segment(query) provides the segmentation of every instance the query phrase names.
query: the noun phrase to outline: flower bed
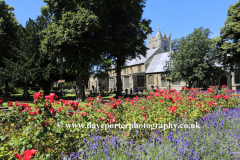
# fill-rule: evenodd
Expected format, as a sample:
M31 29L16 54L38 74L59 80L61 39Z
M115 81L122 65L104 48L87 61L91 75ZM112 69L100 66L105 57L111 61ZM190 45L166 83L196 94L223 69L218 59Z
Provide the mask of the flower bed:
M112 99L107 103L102 102L101 95L96 99L91 98L86 98L87 104L84 106L78 106L78 102L60 99L58 102L53 99L59 98L53 93L44 97L42 93L35 93L33 97L36 107L31 107L27 104L15 102L9 102L9 108L11 111L7 113L0 110L0 124L1 131L0 140L1 150L0 159L16 157L16 154L22 156L26 150L34 149L37 152L32 156L35 158L44 158L57 159L59 155L63 152L67 153L76 151L76 147L85 143L84 138L89 139L90 129L84 128L71 128L63 127L67 124L82 124L86 126L90 123L93 124L130 124L134 122L138 124L159 124L178 121L180 119L186 121L194 122L200 117L206 118L209 113L220 110L224 111L235 108L240 101L236 98L237 94L232 94L233 91L225 88L218 94L216 94L216 87L211 87L204 93L199 92L199 89L190 89L190 91L198 91L190 94L188 89L183 87L183 92L179 92L172 90L169 94L169 90L157 90L155 93L151 92L150 95L142 98L136 97L133 101L129 98L123 99ZM129 133L127 129L121 129L121 133L128 132L124 137L130 138L141 143L141 139L149 139L152 129L139 129L137 133L133 128ZM118 133L116 129L106 130L100 129L101 137L113 136ZM98 128L92 128L90 133L98 133Z
M201 129L180 129L173 132L168 132L166 136L164 136L158 131L152 132L150 138L146 140L140 145L137 141L124 139L124 137L118 136L107 137L106 140L96 134L91 134L89 142L84 138L84 145L77 148L75 152L66 156L60 155L59 158L64 160L68 159L72 160L77 159L126 159L166 159L203 159L208 160L213 159L239 159L240 155L239 146L240 148L240 125L235 125L240 123L240 108L232 109L226 111L220 111L212 113L206 116L206 119L199 119L198 121L201 125Z

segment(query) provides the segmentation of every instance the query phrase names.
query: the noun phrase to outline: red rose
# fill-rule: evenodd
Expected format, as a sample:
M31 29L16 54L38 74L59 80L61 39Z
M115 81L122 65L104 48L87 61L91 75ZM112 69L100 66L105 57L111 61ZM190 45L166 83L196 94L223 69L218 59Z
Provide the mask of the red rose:
M142 113L145 117L146 114L143 112Z
M47 125L47 122L42 122L41 125L43 126Z
M89 115L85 112L84 115L85 116Z
M33 96L34 99L36 99L40 96L40 92L36 92Z
M24 157L19 154L15 154L14 156L19 159L22 158Z
M8 105L9 107L12 106L13 106L12 103L12 101L10 101Z
M50 121L52 122L49 122L49 124L54 123L54 121Z
M52 113L53 117L56 113L56 110L54 109L49 109Z
M36 115L36 112L29 112L29 115Z
M226 111L228 111L228 108L225 108Z
M145 109L145 106L142 106L141 108L142 110Z
M25 154L23 160L30 160L33 156L29 154L26 155Z
M30 149L32 150L28 150L24 151L24 155L32 155L36 153L36 150L34 149ZM45 121L45 123L46 123L46 122Z
M4 103L3 102L3 100L0 100L0 104Z
M38 111L39 116L42 112L41 110L38 110Z

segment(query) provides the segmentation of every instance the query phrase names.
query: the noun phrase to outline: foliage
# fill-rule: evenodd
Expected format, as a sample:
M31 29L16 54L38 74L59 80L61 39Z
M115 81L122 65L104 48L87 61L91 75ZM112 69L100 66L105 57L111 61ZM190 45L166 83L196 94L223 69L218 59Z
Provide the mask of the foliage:
M240 16L239 13L240 5L240 1L238 0L239 1L235 4L230 6L228 10L228 16L225 22L224 27L222 27L220 33L220 37L217 37L216 39L216 43L220 52L219 53L220 58L223 62L225 64L230 64L231 69L233 69L233 65L236 63L239 64L240 58L239 54L240 52L240 45L239 41L240 37L240 31L239 29L240 25L239 20ZM233 57L231 58L226 58L228 53L229 54L231 53Z
M107 57L111 58L114 63L114 68L117 74L117 97L121 95L121 70L125 65L126 60L135 58L141 55L145 56L147 48L144 44L144 40L146 39L148 34L152 32L150 25L151 20L142 19L143 10L146 2L143 0L126 0L120 2L116 0L108 1L110 0L103 0L98 2L102 7L101 9L97 8L98 9L96 13L99 18L100 28L101 26L101 32L105 38L104 42L107 50L106 52Z
M6 88L5 89L6 95L9 96L8 83L8 81L14 80L14 75L12 75L12 72L14 67L10 64L7 63L10 61L16 62L17 60L15 56L18 49L18 34L17 34L19 29L18 22L15 17L13 12L14 8L6 4L4 0L0 0L0 54L0 75L1 79L5 84Z
M75 86L76 85L76 81L71 81L73 82L66 82L63 84L61 84L62 87Z
M34 155L36 159L49 153L55 159L63 152L67 153L75 151L77 145L85 143L82 138L87 138L90 131L93 133L99 132L97 127L86 128L72 127L75 124L80 124L84 126L91 124L106 124L110 125L117 124L130 124L134 123L139 124L161 124L171 122L177 122L179 118L185 122L195 122L197 118L206 117L207 114L217 110L222 110L235 107L240 101L235 98L236 94L231 94L232 90L231 91L225 88L217 96L215 87L209 88L206 93L195 92L192 94L186 92L189 92L185 87L183 92L172 91L170 94L167 90L158 90L145 98L136 98L132 100L128 98L124 100L120 99L117 100L113 98L107 103L101 103L101 95L96 99L89 97L85 106L78 106L78 102L60 99L58 103L54 98L59 98L55 95L51 94L44 99L43 94L37 93L34 94L35 104L34 108L27 104L9 103L10 112L7 115L4 111L0 111L1 144L7 144L7 148L3 149L7 152L12 151L11 155L16 153L22 155L23 151L27 149L36 149L37 153ZM125 137L139 141L143 138L149 138L149 133L158 129L144 128L139 128L137 135L134 129L124 128L113 128L109 130L100 127L101 136L113 135L117 133L117 129L123 132L131 132ZM195 91L192 88L190 91Z
M11 83L9 86L9 92L12 94L23 94L23 89L19 88L15 88ZM2 94L5 94L4 87L5 89L5 85L3 85L0 89L1 91L2 89Z
M173 41L174 47L176 51L170 53L170 57L172 61L172 65L170 68L172 77L174 81L178 80L179 81L185 81L190 89L195 80L207 80L211 78L215 78L217 76L221 75L222 71L220 67L216 67L216 49L213 42L209 37L210 33L211 33L209 29L205 29L201 27L195 30L190 34L180 39L176 39Z
M99 43L100 39L98 38L97 33L99 25L98 18L92 11L90 8L93 6L93 3L89 1L80 1L82 2L69 1L57 3L59 1L54 0L50 1L45 1L47 4L46 9L51 16L53 22L42 33L44 39L42 42L42 50L44 51L48 50L61 57L65 57L66 59L65 65L66 71L69 74L77 76L76 86L79 93L84 94L83 89L83 85L86 85L90 74L91 74L94 65L98 62L101 57L103 50L100 49ZM77 96L78 101L80 97ZM84 97L81 98L84 100ZM102 61L99 62L102 63Z

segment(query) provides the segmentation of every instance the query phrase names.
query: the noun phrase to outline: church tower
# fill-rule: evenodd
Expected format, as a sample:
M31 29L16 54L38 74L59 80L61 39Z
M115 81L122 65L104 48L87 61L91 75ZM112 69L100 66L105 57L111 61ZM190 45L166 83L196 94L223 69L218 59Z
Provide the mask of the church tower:
M160 48L160 50L162 53L171 51L171 34L169 29L169 33L168 38L166 35L164 30L164 35L162 36L160 31L160 27L159 26L158 31L156 37L155 36L154 31L153 33L152 40L148 34L147 38L148 42L148 47L151 51L151 49Z

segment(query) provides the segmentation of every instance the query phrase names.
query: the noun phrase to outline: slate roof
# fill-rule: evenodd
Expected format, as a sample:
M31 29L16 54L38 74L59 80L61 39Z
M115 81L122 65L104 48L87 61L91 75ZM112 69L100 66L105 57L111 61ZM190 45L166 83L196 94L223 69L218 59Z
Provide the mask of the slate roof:
M157 51L158 48L154 48L156 49L148 50L147 49L146 57L145 57L141 55L140 58L136 58L132 60L127 60L126 63L127 66L131 66L140 64L145 63L146 60Z
M170 60L170 57L168 57L170 52L164 52L166 53L161 53L154 56L152 61L149 66L146 72L147 73L165 72L164 67L166 64L165 62Z
M166 66L166 61L169 61L170 59L169 54L170 56L170 52L164 52L166 53L161 53L154 56L152 61L149 66L146 72L146 73L150 73L165 72L166 70L164 68L165 64ZM215 66L218 67L222 67L223 65L216 63L215 62Z
M169 58L170 52L166 52L164 53L160 53L154 56L151 63L150 64L146 72L147 73L154 73L165 72L166 70L165 71L164 67L166 64L165 62L170 60L170 56ZM148 58L156 52L158 48L154 48L156 49L148 50L147 49L146 57L145 57L141 55L140 58L136 58L132 60L127 60L126 62L126 66L132 66L145 63ZM217 63L215 63L215 66L217 67L221 67L224 65ZM114 69L115 67L116 66L112 65L111 69Z
M126 62L126 66L131 66L140 64L145 63L146 60L157 51L158 48L154 48L156 49L148 50L147 49L146 57L145 57L141 55L140 54L140 58L136 58L131 60L127 60ZM111 69L113 69L116 67L113 65L112 64Z

